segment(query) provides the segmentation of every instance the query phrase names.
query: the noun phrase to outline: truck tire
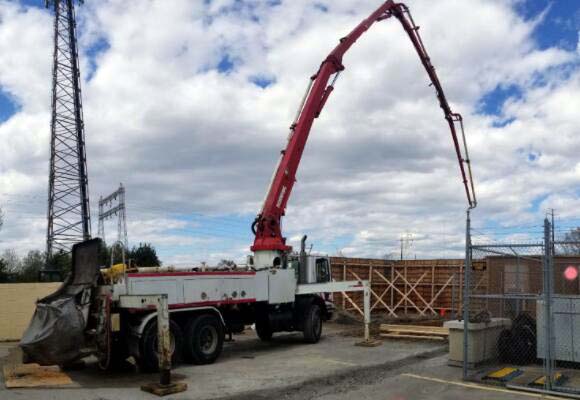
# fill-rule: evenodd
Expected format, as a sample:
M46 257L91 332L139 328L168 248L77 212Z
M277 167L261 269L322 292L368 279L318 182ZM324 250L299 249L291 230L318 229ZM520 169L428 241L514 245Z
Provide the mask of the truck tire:
M186 330L186 335L184 349L185 356L188 361L194 364L201 365L213 363L219 356L222 352L225 334L223 325L219 318L212 314L204 314L192 318L187 325Z
M113 337L111 341L111 347L109 356L108 365L102 365L99 362L99 368L109 371L117 372L125 370L131 365L127 360L128 356L129 358L127 343L119 337Z
M303 333L304 341L307 343L317 343L320 339L322 331L322 318L321 316L322 312L320 306L316 304L311 304L308 308L304 316Z
M256 333L260 340L264 342L268 342L272 340L273 332L269 322L267 315L265 318L258 318L255 323Z
M155 319L147 325L140 340L140 356L138 362L141 370L149 372L157 371L159 367L158 350L158 344L157 323ZM177 323L170 319L170 334L171 360L172 366L178 364L181 358L181 353L183 345L183 334L181 329Z

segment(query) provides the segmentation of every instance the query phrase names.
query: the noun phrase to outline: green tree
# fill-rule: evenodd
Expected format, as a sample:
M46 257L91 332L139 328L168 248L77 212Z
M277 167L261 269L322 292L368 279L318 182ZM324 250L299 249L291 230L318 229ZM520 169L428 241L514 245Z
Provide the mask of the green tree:
M113 255L113 259L112 261L113 265L122 263L123 261L123 251L125 255L125 262L128 263L129 253L130 253L128 249L124 248L124 246L119 242L118 242L109 247L109 260L108 262L110 265L111 261L111 254Z
M98 253L98 262L100 266L102 266L106 267L110 266L110 250L108 246L107 247L105 243L106 242L102 241L101 242Z
M4 260L0 257L0 283L7 283L11 281L12 275L11 275L7 265Z
M56 253L52 254L52 256L48 257L47 264L47 268L50 272L51 277L46 276L50 280L54 280L59 278L55 275L60 275L60 279L63 279L70 273L72 265L72 259L71 254L61 250Z
M235 268L237 267L236 263L233 260L223 259L217 264L217 267L222 268Z
M36 250L30 250L27 254L22 260L16 279L20 282L36 282L39 280L40 272L44 267L46 259L45 254L40 251Z
M161 263L157 255L154 247L149 243L140 243L138 247L133 247L129 253L128 258L132 259L134 265L143 267L160 266Z

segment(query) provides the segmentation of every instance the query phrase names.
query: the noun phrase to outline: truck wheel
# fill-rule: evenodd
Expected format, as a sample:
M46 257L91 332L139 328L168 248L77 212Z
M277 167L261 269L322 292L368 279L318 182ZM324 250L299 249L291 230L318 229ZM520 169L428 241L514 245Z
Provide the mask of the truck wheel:
M153 321L146 327L140 341L140 351L139 366L144 371L150 372L157 371L159 367L158 350L158 345L157 322ZM172 366L177 364L180 360L182 347L183 347L183 334L178 324L171 320L170 321L170 344L171 360Z
M321 309L319 305L313 304L308 308L304 318L304 324L303 331L304 341L307 343L317 343L321 337L322 327Z
M222 351L224 339L224 328L219 318L212 314L204 314L192 319L188 324L186 328L186 337L184 349L187 360L198 365L211 364L218 358Z
M113 337L112 339L108 365L107 364L105 370L117 372L122 371L127 369L130 364L127 360L129 356L127 349L127 345L125 341L118 337ZM98 365L103 369L104 366Z
M269 323L268 317L263 318L258 318L255 323L255 326L256 332L261 341L267 342L271 341L273 334L273 332Z

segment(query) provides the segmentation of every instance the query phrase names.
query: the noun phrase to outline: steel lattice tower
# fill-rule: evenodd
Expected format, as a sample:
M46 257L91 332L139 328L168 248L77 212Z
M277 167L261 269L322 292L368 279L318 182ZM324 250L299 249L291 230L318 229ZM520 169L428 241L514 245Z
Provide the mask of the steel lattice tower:
M73 244L90 238L91 230L88 185L84 130L78 57L74 0L46 0L45 5L53 9L55 15L54 24L54 40L53 63L51 137L48 208L47 253L49 257L56 251L70 251Z
M117 216L117 242L123 245L126 250L128 247L128 240L126 220L125 189L122 182L117 190L104 198L102 196L99 201L98 230L98 235L105 243L105 238L104 221L114 216Z

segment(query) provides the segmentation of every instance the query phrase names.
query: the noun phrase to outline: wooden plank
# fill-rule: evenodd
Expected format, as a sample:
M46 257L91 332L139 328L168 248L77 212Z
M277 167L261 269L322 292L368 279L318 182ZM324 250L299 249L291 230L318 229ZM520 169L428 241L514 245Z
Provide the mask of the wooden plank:
M392 330L412 329L416 330L431 331L436 331L447 332L450 330L446 327L438 326L414 325L400 324L381 324L380 327L381 329Z
M5 365L3 369L5 380L5 384L6 388L21 388L44 387L71 385L73 383L71 379L67 374L63 373L58 366L41 366L38 364L18 364L14 365Z
M411 291L415 291L421 300L426 304L425 300L416 292L415 287L420 283L427 273L426 271L419 279L417 282L416 281L412 287L411 285ZM408 291L407 295L402 298L399 301L395 306L394 308L396 309L404 300L410 293ZM398 277L402 277L399 272L395 272L398 274Z
M346 281L346 264L343 264L343 281ZM347 309L346 308L346 300L345 296L342 296L343 310Z
M434 297L435 285L436 284L435 279L435 265L432 265L431 270L431 292L430 297L431 299Z
M372 285L370 291L371 292L371 296L374 296L377 300L374 305L372 305L370 310L372 311L380 301L390 314L396 317L398 317L397 316L387 304L383 301L383 297L386 292L386 289L380 296L372 289ZM353 274L357 280L361 280L359 276L353 272L351 270L351 274ZM372 266L371 268L371 273L372 271Z
M423 315L425 310L429 309L431 310L433 314L437 315L437 314L433 309L430 304L426 302L424 298L420 295L416 289L415 290L416 284L415 286L411 286L409 290L407 290L406 298L407 300L413 291L417 296L427 307L421 313L420 309L419 312ZM419 279L417 283L419 283L424 278L427 273L428 272L424 272L422 276ZM407 280L407 279L402 277L399 272L396 273L404 280L406 284L410 284Z
M394 306L394 299L395 293L391 286L390 289L390 304L392 309L395 310L396 310L397 307ZM394 282L394 275L395 265L391 266L390 273L391 282Z
M381 331L381 333L403 334L409 334L427 336L437 336L446 337L450 336L448 332L431 331L427 331L408 329L403 329L399 330L393 330Z
M390 284L391 288L392 288L411 303L414 308L422 315L424 315L424 313L414 302L409 299L407 295L406 295L397 288L393 283L394 282L389 282L382 274L375 270L374 272L382 279L386 282Z
M358 305L352 300L351 299L346 293L347 292L340 292L357 311L363 316L364 316L364 313Z
M427 326L415 325L407 325L385 324L380 324L380 331L401 331L412 330L416 332L429 332L427 333L436 332L442 334L448 334L450 330L446 327Z
M453 279L453 276L451 276L447 281L446 283L437 293L431 300L431 301L423 311L425 311L428 309L426 308L432 307L434 302L436 301L439 296L445 289Z
M406 294L405 297L404 310L404 314L407 315L408 313L408 300L409 302L408 293L409 295L407 284L407 272L408 274L407 267L407 263L405 263L404 268L404 279L405 285L404 289ZM419 309L419 311L423 316L423 314Z
M401 339L427 340L438 341L446 341L446 338L439 336L416 335L408 334L383 333L379 335L384 338Z

